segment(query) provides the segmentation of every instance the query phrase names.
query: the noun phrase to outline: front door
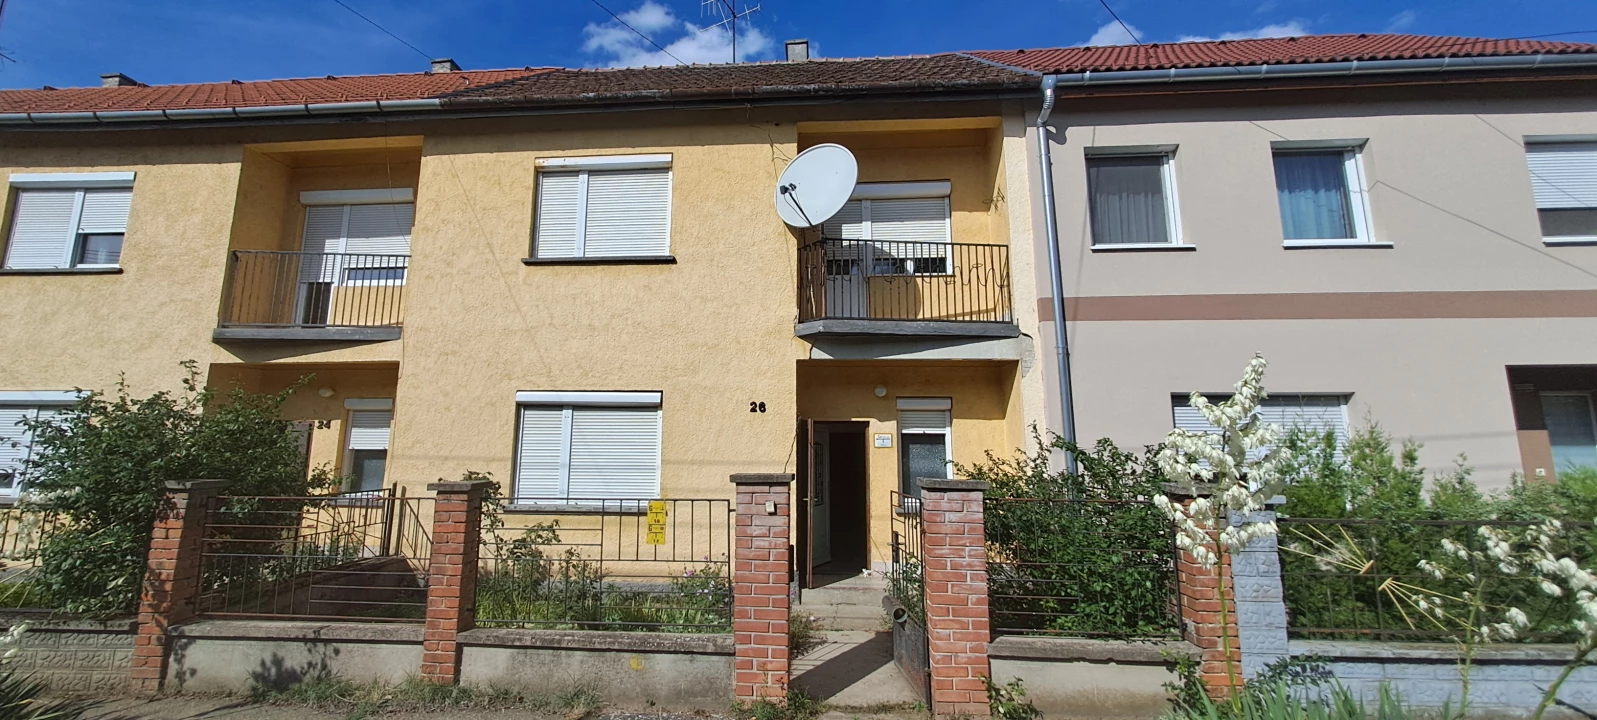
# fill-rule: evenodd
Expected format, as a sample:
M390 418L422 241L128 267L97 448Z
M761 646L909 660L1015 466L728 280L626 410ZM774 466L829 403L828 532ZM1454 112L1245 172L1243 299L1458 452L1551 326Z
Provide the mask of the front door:
M831 435L828 428L823 425L816 428L813 440L813 490L810 500L810 522L812 534L811 548L813 553L813 565L818 566L832 562L831 519L831 494L830 490L831 462Z

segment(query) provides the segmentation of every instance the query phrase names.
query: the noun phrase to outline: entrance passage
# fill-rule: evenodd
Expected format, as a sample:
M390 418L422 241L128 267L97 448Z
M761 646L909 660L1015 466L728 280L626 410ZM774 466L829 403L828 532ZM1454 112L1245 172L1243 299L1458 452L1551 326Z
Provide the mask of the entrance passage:
M819 587L857 576L868 566L868 517L867 513L866 424L859 422L814 422L811 427L809 464L800 491L803 512L797 520L805 526L799 529L803 587Z

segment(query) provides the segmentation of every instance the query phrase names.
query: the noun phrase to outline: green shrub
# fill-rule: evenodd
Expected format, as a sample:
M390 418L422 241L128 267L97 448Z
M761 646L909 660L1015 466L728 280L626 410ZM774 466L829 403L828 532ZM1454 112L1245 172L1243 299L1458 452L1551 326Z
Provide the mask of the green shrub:
M189 361L181 392L158 392L146 398L133 398L122 381L113 394L91 393L54 416L26 423L34 435L35 456L28 468L29 505L36 510L59 514L63 524L43 541L34 585L62 611L86 613L126 613L135 609L154 523L167 512L166 483L194 479L229 479L228 495L303 496L331 486L335 480L324 468L307 474L300 438L280 415L282 405L305 380L277 394L255 394L236 387L223 394L201 387L196 364Z
M1004 685L998 685L987 676L983 676L992 716L1000 720L1042 720L1042 712L1026 698L1027 694L1022 680L1017 678Z

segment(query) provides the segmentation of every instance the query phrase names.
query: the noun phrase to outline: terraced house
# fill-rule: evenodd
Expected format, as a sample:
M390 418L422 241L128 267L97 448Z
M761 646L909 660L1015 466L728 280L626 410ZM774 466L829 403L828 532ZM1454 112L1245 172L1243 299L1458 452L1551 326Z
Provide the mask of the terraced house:
M200 360L211 384L272 391L314 373L285 411L307 425L309 461L350 477L348 490L402 489L419 495L428 481L490 471L519 509L588 514L604 503L657 498L731 498L730 473L816 471L807 565L844 576L887 562L891 495L915 475L952 473L950 464L1022 444L1028 383L1040 417L1040 376L1029 371L1035 315L1022 103L1036 100L1035 76L964 55L816 61L796 42L788 62L611 70L461 70L445 59L419 74L150 87L116 74L94 88L0 91L6 249L0 279L3 420L70 402L75 388L106 389L124 375L134 394L176 387L181 359ZM844 210L822 227L798 231L781 223L773 206L778 175L796 153L820 143L842 144L857 156L860 184ZM25 437L5 460L16 471L29 453Z

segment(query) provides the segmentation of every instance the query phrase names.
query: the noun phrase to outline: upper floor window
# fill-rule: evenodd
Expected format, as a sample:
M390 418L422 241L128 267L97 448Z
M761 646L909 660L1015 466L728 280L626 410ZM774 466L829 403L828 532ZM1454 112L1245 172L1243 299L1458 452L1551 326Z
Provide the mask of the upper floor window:
M1337 147L1299 147L1276 145L1273 154L1274 169L1284 238L1287 244L1312 244L1369 242L1373 240L1368 218L1367 195L1359 149L1352 145Z
M16 189L5 261L5 269L115 268L119 265L132 195L133 172L98 173L12 174L9 183Z
M945 181L860 184L841 210L823 224L823 238L838 240L858 240L871 242L847 243L827 253L828 275L908 275L947 274L949 270L949 246L951 242L950 183Z
M671 208L671 155L664 155L624 156L546 159L539 161L534 236L534 255L538 259L656 257L669 255Z
M1090 149L1086 160L1092 242L1094 247L1120 247L1120 248L1181 245L1175 188L1172 171L1173 149L1157 149L1150 151L1127 149Z
M660 492L662 423L659 392L521 392L516 395L520 411L513 503L577 503L658 498Z
M1597 242L1597 142L1527 143L1526 152L1542 233L1547 242Z

